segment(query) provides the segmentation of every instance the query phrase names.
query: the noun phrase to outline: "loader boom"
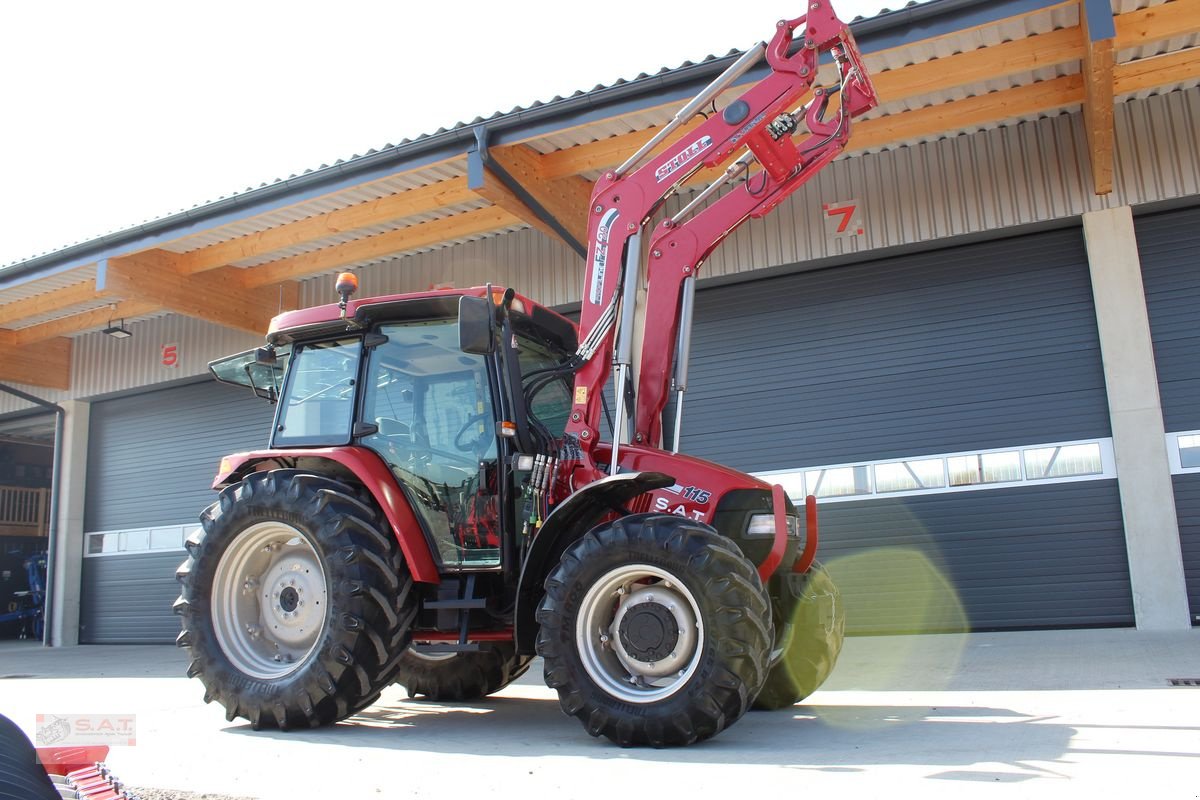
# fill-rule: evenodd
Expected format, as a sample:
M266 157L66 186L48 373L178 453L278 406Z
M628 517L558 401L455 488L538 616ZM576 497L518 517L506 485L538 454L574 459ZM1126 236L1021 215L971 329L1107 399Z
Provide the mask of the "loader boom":
M575 485L595 479L603 472L591 457L599 436L604 386L616 366L616 404L610 472L615 472L622 442L661 446L661 419L677 354L676 389L685 387L691 300L696 272L714 248L747 219L764 216L840 153L850 135L850 120L877 105L875 95L848 27L836 17L828 0L810 0L806 16L779 22L771 43L757 43L687 105L628 161L599 178L591 198L586 269L580 323L580 365L575 374L573 405L566 429L569 456L574 463ZM633 336L637 286L642 272L643 231L663 203L702 170L717 168L741 151L745 151L675 216L662 221L650 235L644 316L646 320L636 394L632 388ZM716 112L716 98L764 58L770 72ZM830 52L838 72L838 86L816 89L811 102L801 106L817 78L820 54ZM834 119L824 119L832 95L841 92ZM713 110L699 125L688 124L711 103ZM659 145L681 127L686 131L666 148ZM744 177L742 183L719 197L717 191ZM803 124L808 134L798 143L792 137Z

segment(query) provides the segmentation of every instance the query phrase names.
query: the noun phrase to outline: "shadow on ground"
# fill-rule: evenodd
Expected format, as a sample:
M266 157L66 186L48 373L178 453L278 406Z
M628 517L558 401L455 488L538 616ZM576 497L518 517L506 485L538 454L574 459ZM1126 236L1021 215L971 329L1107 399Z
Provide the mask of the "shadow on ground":
M1011 763L1059 761L1067 753L1075 728L1049 719L1031 717L1010 709L970 707L856 706L814 705L773 712L752 712L714 739L686 748L635 751L639 760L699 764L762 765L854 771L881 764L973 765L986 753L989 761ZM454 705L419 701L383 702L331 728L303 732L253 731L247 725L228 728L229 733L344 746L408 751L539 759L557 754L602 759L629 758L631 751L588 736L576 720L564 716L555 700L496 698L484 702ZM912 747L914 739L923 743L918 751Z

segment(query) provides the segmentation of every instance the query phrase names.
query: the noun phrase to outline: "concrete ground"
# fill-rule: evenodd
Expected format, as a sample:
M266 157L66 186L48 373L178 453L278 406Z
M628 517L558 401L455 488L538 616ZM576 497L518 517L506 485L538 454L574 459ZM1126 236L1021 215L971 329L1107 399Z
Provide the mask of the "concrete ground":
M1200 630L1174 633L1104 630L865 638L849 639L833 678L805 704L781 712L753 712L713 740L686 749L626 750L587 736L578 722L561 714L553 693L542 685L539 663L520 681L486 702L451 706L410 700L395 686L366 712L328 729L297 733L253 732L243 722L226 723L221 708L202 704L200 682L181 677L185 662L180 652L166 646L98 646L48 650L28 643L0 643L0 710L32 734L36 713L136 713L137 745L113 749L108 761L120 778L132 785L224 793L264 799L527 796L555 798L733 796L750 792L827 797L1110 797L1135 793L1148 798L1200 798L1200 687L1171 687L1169 678L1200 678Z

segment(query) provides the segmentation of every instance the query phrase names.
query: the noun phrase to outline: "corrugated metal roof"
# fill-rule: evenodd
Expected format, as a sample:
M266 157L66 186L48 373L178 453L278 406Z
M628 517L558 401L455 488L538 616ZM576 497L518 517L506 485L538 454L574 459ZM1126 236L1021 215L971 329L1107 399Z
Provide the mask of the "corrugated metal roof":
M90 280L94 280L97 266L93 264L82 268L48 277L35 283L25 284L13 287L0 294L0 299L5 304L12 302L23 301L46 293L78 284Z
M460 159L456 162L429 167L360 186L272 213L255 217L178 240L162 248L177 252L188 252L242 236L255 233L285 224L438 182L467 174L465 160Z

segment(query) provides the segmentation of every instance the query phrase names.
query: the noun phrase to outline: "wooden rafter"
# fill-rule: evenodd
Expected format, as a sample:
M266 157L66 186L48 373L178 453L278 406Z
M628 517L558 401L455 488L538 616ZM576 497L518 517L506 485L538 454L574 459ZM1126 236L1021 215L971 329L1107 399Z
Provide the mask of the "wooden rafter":
M466 177L458 177L317 215L236 238L183 254L178 257L179 271L184 274L194 274L341 233L392 221L469 201L475 196L468 188Z
M14 331L0 331L0 380L64 390L70 388L70 377L72 342L69 338L57 337L31 343L22 343Z
M1083 44L1084 48L1082 70L1085 97L1083 105L1084 122L1095 195L1109 194L1113 187L1114 153L1114 94L1115 34L1108 0L1079 0ZM1090 11L1098 11L1094 18L1105 28L1101 31L1090 17Z
M401 252L434 246L453 239L490 233L511 226L521 224L522 220L509 212L496 207L488 207L418 224L292 257L281 259L246 271L246 285L252 287L312 275L361 262L388 257Z
M588 211L593 187L589 181L574 175L556 178L545 175L542 168L541 156L533 150L523 145L492 148L492 157L529 190L543 207L564 225L577 241L586 243L588 226Z
M1116 65L1114 72L1114 94L1121 95L1186 81L1200 79L1200 47L1165 54Z
M1078 103L1082 100L1082 81L1079 75L1069 75L1054 79L870 120L857 124L850 140L850 150L861 150L896 142L936 135L940 132L985 125L1009 118L1042 113Z
M86 279L84 282L42 293L29 298L15 301L0 306L0 327L24 320L60 311L97 299L94 282Z
M1118 15L1113 18L1116 36L1117 49L1140 46L1178 37L1200 33L1200 3L1195 0L1176 0Z
M279 288L260 284L258 288L246 287L243 279L245 271L229 267L203 274L184 275L175 263L177 255L157 249L118 259L111 259L97 272L97 289L131 299L146 301L173 312L249 332L264 332L272 316L282 311L295 308L298 300L298 285L290 282Z
M469 186L476 195L524 222L550 238L563 240L551 224L526 204L524 200L512 191L494 171L482 167L470 178Z
M154 303L138 300L125 300L115 302L110 306L83 312L10 332L13 341L20 346L64 336L101 329L108 326L110 320L129 319L158 311L160 307Z

